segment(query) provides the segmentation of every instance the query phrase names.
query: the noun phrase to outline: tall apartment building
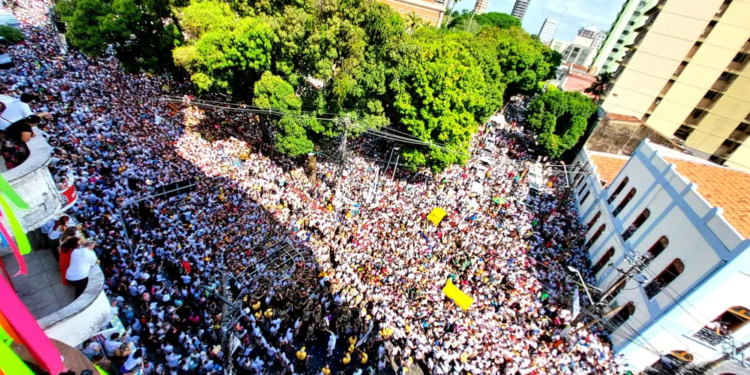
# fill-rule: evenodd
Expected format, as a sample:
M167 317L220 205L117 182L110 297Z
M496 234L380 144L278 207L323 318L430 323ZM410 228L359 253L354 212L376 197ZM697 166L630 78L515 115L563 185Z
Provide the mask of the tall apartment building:
M677 137L695 155L723 165L750 171L750 95L750 23L750 2L736 0L660 0L652 7L644 10L645 23L632 32L637 35L627 47L627 53L622 57L602 106L606 111L638 117L650 127L665 135Z
M598 50L602 47L605 41L607 36L607 32L605 31L600 31L595 34L594 39L592 43L591 48Z
M477 0L475 4L474 10L474 14L478 15L481 14L485 13L487 9L489 4L489 0Z
M644 17L643 13L657 3L658 0L626 0L619 13L599 51L591 67L597 71L615 72L619 66L618 62L626 52L625 46L631 44L636 35L635 30L643 24Z
M442 23L443 18L447 4L445 0L377 0L388 5L393 11L397 12L404 17L410 13L414 13L424 20L425 24L437 27Z
M558 20L551 18L546 18L539 33L539 39L542 43L546 45L552 42L558 25Z
M528 9L531 0L516 0L511 15L517 18L522 21Z

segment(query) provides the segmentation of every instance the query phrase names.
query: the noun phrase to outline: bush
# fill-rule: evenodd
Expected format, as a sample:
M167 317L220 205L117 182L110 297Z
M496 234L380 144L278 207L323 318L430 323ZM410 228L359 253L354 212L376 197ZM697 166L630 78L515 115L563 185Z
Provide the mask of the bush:
M3 39L4 43L9 44L15 44L20 42L25 39L23 34L17 29L13 27L5 25L0 25L0 35Z

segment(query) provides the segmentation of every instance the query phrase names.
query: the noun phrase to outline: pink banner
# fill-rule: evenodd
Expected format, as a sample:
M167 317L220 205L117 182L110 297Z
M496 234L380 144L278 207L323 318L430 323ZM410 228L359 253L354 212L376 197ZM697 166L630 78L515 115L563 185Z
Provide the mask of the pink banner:
M4 278L0 277L0 302L0 312L5 318L7 322L19 337L18 343L23 345L30 353L36 363L39 367L53 375L57 375L64 369L59 352L38 324L37 322L20 299Z

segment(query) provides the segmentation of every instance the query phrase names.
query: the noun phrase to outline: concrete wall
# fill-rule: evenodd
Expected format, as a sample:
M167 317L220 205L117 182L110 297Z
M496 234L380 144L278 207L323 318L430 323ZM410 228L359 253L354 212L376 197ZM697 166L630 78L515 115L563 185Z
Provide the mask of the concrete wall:
M14 212L26 233L40 227L57 213L62 208L62 201L53 179L47 167L50 161L51 148L43 137L38 133L27 144L30 151L30 156L25 162L15 168L2 173L3 176L27 204L31 207L26 210L20 210L11 203ZM10 228L7 218L4 214L0 220L6 228ZM10 252L10 248L0 248L0 256Z
M653 143L672 149L680 149L679 145L673 142L668 138L639 122L635 123L633 122L613 121L607 115L601 119L599 123L586 144L588 150L614 154L629 155L633 153L638 146L644 139L648 139Z
M581 223L588 223L600 210L602 214L595 228L604 223L607 227L605 232L588 250L593 265L613 246L616 252L609 262L613 266L606 266L596 275L599 288L606 289L618 282L622 275L617 269L626 270L630 268L629 258L646 253L663 235L670 241L667 248L631 279L605 310L631 303L635 305L635 313L611 337L615 351L624 354L634 371L639 371L657 361L660 356L675 350L684 350L694 355L696 363L712 360L721 355L721 345L713 347L694 337L699 330L732 306L750 307L750 294L736 292L750 287L750 252L746 251L750 245L750 241L742 237L722 216L722 209L710 205L697 191L698 187L680 175L676 167L667 163L648 141L643 141L607 189L601 188L595 167L590 168L591 174L584 179L592 194L596 194L597 200L580 204L584 191L575 195L581 211ZM643 288L666 269L676 258L684 262L684 271L665 288L650 299ZM652 214L628 241L623 241L621 234L647 207ZM631 188L636 188L636 195L616 218L611 212L620 203ZM610 205L606 200L627 176L628 184ZM750 335L750 323L735 334L735 339L742 344ZM588 157L585 149L575 162L582 164L587 163Z
M37 321L48 337L61 341L71 346L76 346L100 331L110 321L110 303L103 289L104 283L104 276L99 267L94 267L89 277L89 283L84 293L69 305Z

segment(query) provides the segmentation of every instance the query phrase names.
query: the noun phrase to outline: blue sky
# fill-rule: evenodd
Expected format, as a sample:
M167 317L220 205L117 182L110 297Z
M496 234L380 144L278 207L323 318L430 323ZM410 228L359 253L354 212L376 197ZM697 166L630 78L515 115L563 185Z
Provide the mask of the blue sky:
M531 34L538 34L546 17L555 18L563 22L558 26L555 38L570 41L574 38L580 28L591 25L595 25L601 30L608 31L622 5L625 0L531 0L528 11L523 21L523 28ZM487 12L497 12L510 13L516 0L491 0ZM472 10L476 0L459 0L455 9L459 10L466 9ZM562 18L567 6L567 12L562 20Z

